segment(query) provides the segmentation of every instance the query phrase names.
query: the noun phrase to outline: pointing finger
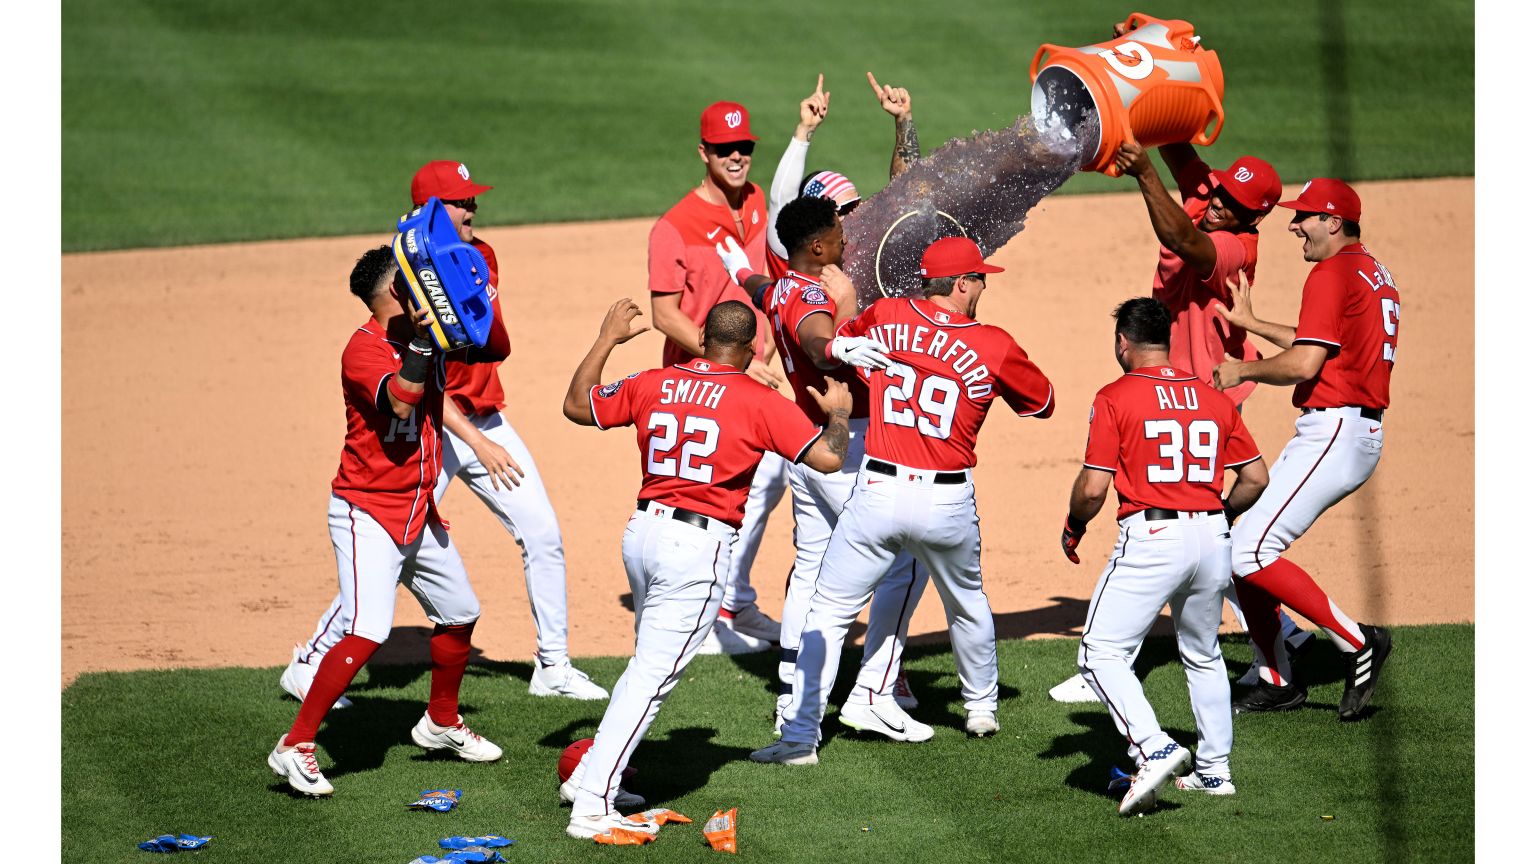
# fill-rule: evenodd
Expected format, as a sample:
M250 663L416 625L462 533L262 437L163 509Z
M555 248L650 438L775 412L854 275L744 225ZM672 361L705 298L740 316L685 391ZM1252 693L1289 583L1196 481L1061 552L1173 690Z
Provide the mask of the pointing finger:
M878 98L883 98L881 87L872 72L867 72L867 79Z
M823 92L824 76L822 73L818 73L818 79L815 92L819 95Z

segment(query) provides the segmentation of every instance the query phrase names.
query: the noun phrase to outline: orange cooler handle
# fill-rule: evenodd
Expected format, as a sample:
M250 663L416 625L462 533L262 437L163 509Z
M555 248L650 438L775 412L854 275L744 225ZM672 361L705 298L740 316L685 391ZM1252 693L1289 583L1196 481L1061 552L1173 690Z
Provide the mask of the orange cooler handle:
M1060 46L1048 44L1042 44L1032 59L1030 66L1030 74L1031 84L1037 78L1042 59L1048 54L1052 54L1060 50Z
M1214 91L1214 86L1202 75L1202 86L1206 93L1211 105L1212 109L1200 131L1190 142L1196 145L1208 146L1214 143L1221 133L1225 118L1223 104ZM1213 130L1207 133L1206 128L1210 125L1212 116L1217 122Z

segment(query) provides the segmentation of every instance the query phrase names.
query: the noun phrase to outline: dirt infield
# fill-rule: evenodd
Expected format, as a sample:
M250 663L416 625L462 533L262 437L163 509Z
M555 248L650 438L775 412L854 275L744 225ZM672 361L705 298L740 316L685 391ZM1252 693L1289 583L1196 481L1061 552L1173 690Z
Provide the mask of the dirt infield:
M75 255L63 259L63 684L88 671L165 667L270 666L287 662L289 646L308 635L337 585L324 514L343 434L338 353L366 312L345 288L351 263L384 236ZM1383 463L1366 487L1325 516L1292 553L1353 615L1390 624L1473 620L1473 180L1361 184L1366 242L1392 270L1403 293L1404 321ZM1149 291L1156 247L1139 196L1114 195L1049 198L1034 210L1028 229L993 259L1009 271L993 280L980 316L1011 331L1056 385L1060 405L1053 420L1022 422L1001 411L981 433L977 482L988 593L1004 637L1074 635L1114 533L1106 515L1090 527L1080 568L1063 561L1056 543L1070 485L1080 464L1088 405L1096 389L1116 376L1107 314L1117 301ZM633 435L573 427L559 413L564 390L608 303L625 294L644 302L647 220L484 230L499 255L514 350L501 378L512 399L505 412L537 458L562 524L568 561L572 651L578 655L628 654L634 636L617 544L639 483ZM455 483L443 504L485 609L476 644L491 659L527 659L533 640L517 547L474 497ZM1281 212L1264 224L1255 306L1265 318L1294 321L1307 268ZM787 502L773 516L755 570L764 608L776 615L792 552ZM1293 430L1288 390L1261 387L1244 414L1271 462ZM663 337L652 332L615 351L608 378L656 364ZM943 609L930 590L916 615L912 631L943 639ZM421 626L425 616L402 591L395 626ZM498 192L486 199L484 216L516 203Z

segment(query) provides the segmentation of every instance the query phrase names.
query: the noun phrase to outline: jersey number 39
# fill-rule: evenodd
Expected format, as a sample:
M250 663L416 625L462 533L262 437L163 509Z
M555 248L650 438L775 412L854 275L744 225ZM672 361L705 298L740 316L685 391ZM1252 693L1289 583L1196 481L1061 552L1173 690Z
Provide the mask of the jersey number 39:
M651 476L675 477L707 484L713 481L713 466L704 460L715 453L718 445L719 427L717 421L709 417L686 416L682 418L681 431L683 439L679 448L679 418L671 413L653 412L646 423L651 434L648 441L646 470Z
M1209 483L1216 479L1218 450L1219 428L1215 421L1207 419L1191 420L1187 426L1174 419L1145 420L1145 439L1159 441L1158 453L1162 460L1147 465L1147 480L1152 483L1178 483L1186 480L1191 483Z

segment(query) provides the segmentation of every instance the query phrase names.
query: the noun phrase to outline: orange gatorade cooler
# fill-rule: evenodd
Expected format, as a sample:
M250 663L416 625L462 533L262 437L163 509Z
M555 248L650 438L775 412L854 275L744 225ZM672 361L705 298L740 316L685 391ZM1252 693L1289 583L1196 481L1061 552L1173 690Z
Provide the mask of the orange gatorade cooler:
M1223 106L1224 82L1217 54L1200 46L1192 24L1181 20L1162 20L1135 12L1125 21L1126 33L1110 41L1079 48L1042 44L1031 63L1032 107L1035 124L1042 133L1069 137L1080 123L1084 147L1081 169L1115 175L1114 157L1120 143L1132 136L1146 147L1182 142L1206 146L1217 140L1224 122Z

